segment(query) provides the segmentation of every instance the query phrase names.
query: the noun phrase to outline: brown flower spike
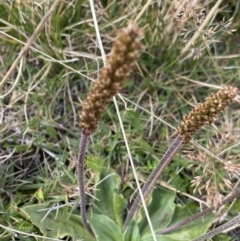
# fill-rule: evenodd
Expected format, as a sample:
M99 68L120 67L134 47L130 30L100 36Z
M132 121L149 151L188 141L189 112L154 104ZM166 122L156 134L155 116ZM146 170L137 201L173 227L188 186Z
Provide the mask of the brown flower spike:
M109 56L107 56L105 66L100 71L98 80L94 84L92 90L88 94L86 99L83 103L82 112L80 116L81 121L80 126L82 128L78 154L78 162L77 170L79 190L80 200L80 204L82 223L85 229L93 236L95 236L93 231L87 221L85 199L84 180L83 182L84 174L84 159L88 137L97 128L98 122L106 107L114 95L118 93L124 82L129 76L134 64L138 57L140 52L141 46L138 40L141 31L131 23L128 27L119 31L117 38L113 45L112 50Z
M113 45L111 53L106 58L106 63L104 67L100 70L98 80L94 84L92 90L88 94L86 99L83 104L82 112L80 116L81 121L80 125L84 133L84 134L88 135L95 131L96 127L97 129L98 122L104 110L114 95L118 93L122 86L124 81L128 78L133 67L134 63L138 58L141 46L138 40L140 34L140 30L136 27L131 24L127 28L121 29L118 33L117 38Z
M239 90L235 87L231 86L226 86L215 94L211 94L207 97L205 102L201 103L194 108L190 113L184 116L181 122L178 127L178 132L183 143L186 143L191 140L191 139L195 133L196 132L203 126L212 122L218 113L231 103L232 103L234 98Z

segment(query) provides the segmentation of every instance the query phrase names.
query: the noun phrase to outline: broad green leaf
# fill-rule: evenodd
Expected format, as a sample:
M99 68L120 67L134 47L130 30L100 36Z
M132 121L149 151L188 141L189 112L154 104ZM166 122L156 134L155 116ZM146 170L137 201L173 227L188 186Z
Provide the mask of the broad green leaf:
M192 240L204 234L205 234L212 222L215 217L215 215L213 214L209 214L192 222L185 226L184 226L180 229L168 234L168 236L182 241L188 240ZM199 210L198 205L197 205L193 203L189 203L183 207L178 205L172 219L172 223L175 223L192 216L194 214L198 212L199 212Z
M121 228L112 220L108 217L104 215L93 214L90 218L89 221L94 232L98 241L123 241L123 234Z
M159 235L161 236L157 236L156 234L157 241L178 241L178 239L174 239L170 237ZM151 233L147 233L149 234L143 236L142 238L141 236L141 241L154 241L154 240ZM184 240L187 241L192 241L190 240Z
M162 237L162 235L160 236L156 235L157 241L177 241L177 240L170 238L166 237ZM141 241L152 241L154 240L151 233L146 234L148 235L144 235L144 237L141 237ZM187 240L185 241L189 241L191 240Z
M59 239L67 236L71 236L75 240L93 241L95 240L84 228L81 222L80 216L74 215L68 212L67 211L67 207L63 208L59 208L58 210L53 210L49 212L49 210L43 210L49 207L45 204L39 204L37 205L32 205L24 207L20 210L23 216L32 222L32 224L39 228L44 237L45 236L51 238Z
M129 226L127 228L124 235L124 241L140 241L140 233L138 225L134 220L133 222L131 222Z
M126 205L126 202L123 197L120 193L120 187L121 181L119 176L114 172L109 170L110 171L103 171L100 176L100 183L97 187L97 192L96 190L95 195L96 199L93 202L93 212L95 213L104 215L108 217L118 224L121 228L122 226L124 210Z
M150 218L152 222L154 230L159 230L159 229L167 227L171 221L175 208L174 200L175 198L175 194L174 192L162 189L155 189L152 193L151 200L150 204L147 206L149 213ZM149 224L148 223L143 209L142 208L141 213L142 217L144 217L139 224L139 228L142 235L143 235L150 232Z
M211 224L213 219L214 219L214 215L213 214L209 214L203 218L200 218L181 228L175 231L165 235L159 235L157 236L157 240L162 241L190 241L206 233L207 230ZM172 218L172 222L171 224L178 222L191 216L199 211L197 205L193 204L190 204L183 207L177 205L174 214ZM151 236L150 231L148 234L144 235L141 239L141 241L153 241L152 234Z

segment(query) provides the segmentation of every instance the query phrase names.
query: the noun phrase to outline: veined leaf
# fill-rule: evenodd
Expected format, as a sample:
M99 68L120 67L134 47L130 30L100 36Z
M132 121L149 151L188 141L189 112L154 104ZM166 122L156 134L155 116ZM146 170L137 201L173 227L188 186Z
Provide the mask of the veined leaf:
M168 234L162 235L157 235L157 240L162 241L190 241L206 233L207 230L215 217L214 214L209 214L204 217L198 219L179 229L175 231ZM171 224L178 222L191 216L199 211L198 206L194 204L190 204L183 207L181 206L176 206L176 208L173 217L172 215L172 220ZM148 232L141 237L141 241L154 241L150 232Z
M95 195L96 199L93 202L93 212L95 213L104 215L108 217L114 221L118 225L122 228L124 210L126 206L126 202L123 197L120 193L120 185L121 181L119 176L113 171L108 170L110 171L102 171L101 175L100 176L100 183L97 187L97 192L96 190Z
M103 215L93 214L89 220L89 221L94 232L98 241L123 241L123 234L121 229L115 222L105 215Z
M49 207L45 204L32 205L24 207L20 209L22 216L26 218L32 222L32 224L39 228L44 237L45 236L51 238L59 239L67 236L71 236L74 240L78 240L82 239L85 241L93 241L95 240L84 228L81 222L80 216L71 214L67 211L67 207L63 208L59 208L58 210L53 210L49 212L49 210L43 210Z
M124 241L140 241L140 233L138 225L134 220L133 222L131 222L129 226L128 226L124 235Z
M147 208L148 208L150 218L152 222L154 230L158 230L162 228L167 227L171 221L175 208L174 199L175 201L175 194L174 192L162 189L156 189L152 192L151 201ZM139 224L139 230L140 228L141 235L143 235L150 232L150 230L143 208L141 211L141 216L144 217Z

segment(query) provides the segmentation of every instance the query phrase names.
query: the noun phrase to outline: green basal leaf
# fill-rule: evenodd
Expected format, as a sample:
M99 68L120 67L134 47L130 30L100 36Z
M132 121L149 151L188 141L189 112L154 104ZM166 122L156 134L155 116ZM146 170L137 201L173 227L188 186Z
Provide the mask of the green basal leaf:
M138 225L134 220L133 222L131 222L129 226L127 228L124 235L124 241L140 241L140 233Z
M126 205L126 202L123 197L120 193L120 186L121 182L120 178L114 171L110 170L106 171L102 171L101 175L100 176L100 183L97 187L97 192L96 190L95 195L96 199L94 199L93 204L93 212L95 213L104 215L108 217L114 221L118 226L122 228L123 222L123 216Z
M115 222L105 215L103 215L93 214L89 219L89 223L90 223L95 235L96 235L96 239L99 241L122 241L124 240L122 231L121 229Z
M155 189L152 193L151 200L148 206L147 206L149 213L150 218L152 222L154 230L158 230L167 227L171 221L175 208L174 199L175 201L175 194L174 192L162 189ZM143 235L150 232L150 230L143 208L141 211L139 227L141 234Z
M161 235L164 236L168 236L176 240L183 241L188 240L192 240L206 233L212 222L215 217L215 215L213 214L209 214L205 216L194 221L193 221L187 225L182 227L182 228L171 233L167 235ZM192 216L193 215L199 211L198 205L193 203L189 203L183 207L181 206L176 206L176 209L172 219L172 223L171 224L175 223Z
M164 236L165 237L159 236L156 235L157 241L178 241L178 239L174 239L170 237ZM148 234L143 236L142 238L141 236L141 241L154 241L153 236L152 238L152 234L148 233ZM187 241L192 241L190 240L184 240Z
M205 234L212 222L215 217L213 214L209 214L204 217L205 218L200 218L179 229L168 234L162 235L157 235L157 240L164 241L184 241L188 240L190 241L204 234ZM191 216L199 211L198 206L194 204L189 204L183 207L181 206L176 206L176 207L172 220L171 224L178 222L187 218ZM141 238L141 241L151 241L153 240L152 236L149 231L149 233L145 235Z
M47 210L43 210L48 208L48 205L44 204L38 204L36 205L32 205L24 207L21 209L19 209L22 214L22 216L26 218L32 222L32 224L39 228L43 236L51 238L59 239L63 238L67 236L71 236L73 240L79 240L83 239L85 241L94 241L95 239L86 231L82 225L80 216L71 214L67 211L67 207L61 208L51 211Z
M231 238L234 238L224 233L221 233L212 238L213 241L232 241L233 239Z

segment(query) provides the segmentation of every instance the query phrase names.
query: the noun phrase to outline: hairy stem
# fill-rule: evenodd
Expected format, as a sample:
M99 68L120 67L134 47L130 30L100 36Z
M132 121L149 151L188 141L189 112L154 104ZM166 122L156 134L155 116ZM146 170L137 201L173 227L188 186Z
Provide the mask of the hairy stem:
M223 200L217 207L213 207L207 208L201 212L198 213L189 218L186 219L182 221L172 225L168 227L157 232L157 234L166 234L176 230L182 227L199 218L204 216L209 213L215 210L215 209L219 209L222 206L240 196L240 191L239 191L235 193L231 195L230 195L224 199Z
M210 231L204 235L202 235L202 236L195 239L192 241L203 241L205 240L213 237L220 233L221 233L235 225L240 224L240 214L237 215L237 216L226 223Z
M165 168L170 162L174 156L175 156L182 146L182 141L179 135L176 138L168 149L165 153L161 159L159 163L152 173L150 175L143 187L142 189L143 197L146 198L146 196L150 193L154 186L154 185L159 177L162 173ZM123 229L124 230L126 229L133 217L136 211L138 210L140 201L141 201L140 196L139 194L134 201L129 211L124 224Z
M82 132L81 130L81 136L80 141L78 154L77 169L78 184L79 188L80 202L80 207L82 222L85 229L93 236L95 236L94 235L88 223L87 224L86 213L85 195L84 186L84 160L87 143L88 139L88 135L84 134L83 130Z

